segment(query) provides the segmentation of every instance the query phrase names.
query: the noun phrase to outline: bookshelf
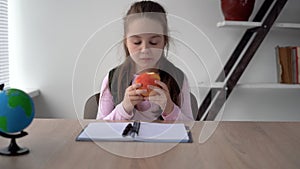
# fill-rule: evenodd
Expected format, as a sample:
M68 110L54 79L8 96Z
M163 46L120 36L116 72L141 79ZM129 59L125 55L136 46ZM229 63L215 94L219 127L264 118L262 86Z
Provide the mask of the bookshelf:
M236 88L247 89L300 89L300 84L290 84L272 83L267 83L261 82L263 83L240 83L236 85ZM222 82L215 82L217 83L212 83L208 85L204 85L204 84L199 85L200 88L205 88L222 89L225 85L226 87L226 83Z
M217 23L217 27L229 27L246 28L245 32L229 58L223 69L224 75L223 73L219 75L215 82L218 83L223 81L224 85L214 85L217 87L215 89L212 84L212 86L201 104L198 111L197 120L201 119L206 120L214 120L218 114L222 107L224 103L224 94L226 95L225 99L227 100L230 96L234 88L267 89L299 89L300 87L299 85L291 85L275 83L264 83L242 84L237 84L240 78L259 47L262 43L266 36L273 27L288 29L300 29L300 24L294 23L277 23L275 22L280 13L284 7L288 0L265 0L251 22L224 21ZM223 86L223 88L219 87Z
M253 83L237 84L236 88L241 88L260 89L300 89L300 84L287 84L277 83L273 82L275 83ZM216 26L219 28L230 28L245 29L249 29L257 27L261 27L263 23L261 22L241 21L219 21ZM300 23L274 23L272 27L272 28L283 29L290 29L299 30L300 28ZM218 88L215 86L221 86L219 85L212 85L212 88Z
M222 28L248 28L261 27L263 23L261 22L250 22L244 21L221 21L217 23L217 27ZM288 29L300 29L300 23L274 23L273 28Z
M247 83L243 84L237 84L236 88L237 87L240 88L257 89L300 89L300 84L287 84L271 83Z

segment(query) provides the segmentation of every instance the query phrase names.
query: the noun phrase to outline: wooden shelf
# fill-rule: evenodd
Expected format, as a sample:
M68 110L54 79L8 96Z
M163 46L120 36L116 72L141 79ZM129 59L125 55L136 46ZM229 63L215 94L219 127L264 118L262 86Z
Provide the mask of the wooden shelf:
M257 12L253 19L253 20L257 22L245 21L244 22L238 21L224 21L217 23L217 27L225 27L232 28L247 29L242 36L240 41L238 43L233 52L224 66L225 73L226 85L227 90L225 99L227 100L235 87L240 88L251 89L255 90L258 89L273 90L271 89L280 90L300 90L300 85L293 84L289 85L283 84L262 83L244 84L238 84L238 82L243 73L244 73L245 69L255 54L257 50L264 40L269 32L273 29L279 29L283 28L286 29L295 30L300 29L300 23L276 23L276 20L287 2L287 0L274 0L276 1L265 0L262 4L260 8ZM206 120L214 120L223 106L224 101L221 101L225 98L221 95L218 95L219 92L213 92L213 88L219 88L225 85L216 85L212 84L210 89L200 106L198 113L197 120L201 120L200 119L200 116L204 116L201 119ZM225 78L218 78L217 81L224 79Z
M222 21L217 23L217 27L221 27L236 28L249 28L262 26L262 22L257 22L239 21ZM300 29L300 23L276 23L272 26L275 28L295 29Z
M239 88L265 89L300 89L300 84L290 84L272 83L248 83L244 84L237 84L236 88L237 87ZM222 21L217 23L217 27L232 28L249 28L258 27L262 26L262 22L239 21L238 21ZM273 27L276 28L295 29L300 29L300 23L274 23ZM219 88L223 85L217 84L219 85L211 84L212 88Z
M243 84L237 84L237 86L235 87L241 88L258 89L300 89L300 84L289 84L273 83L247 83Z
M236 86L237 88L248 89L300 89L300 84L290 84L272 83L244 83L242 84L237 84ZM221 82L214 82L216 83L206 84L200 84L199 87L202 88L222 89L225 85L225 83Z
M24 88L26 89L22 88L24 89L16 87L14 87L21 90L28 94L31 98L34 98L40 96L40 90L35 88ZM5 87L4 90L10 89L11 88L15 88L13 87Z
M27 88L23 90L32 98L38 97L40 94L40 90L31 88Z
M198 87L201 88L205 88L218 89L222 89L224 87L225 83L223 82L218 82L206 83L202 82L198 84Z

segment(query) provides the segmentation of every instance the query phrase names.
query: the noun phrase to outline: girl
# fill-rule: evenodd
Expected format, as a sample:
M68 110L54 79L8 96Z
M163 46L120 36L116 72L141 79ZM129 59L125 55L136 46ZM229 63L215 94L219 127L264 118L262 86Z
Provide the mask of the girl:
M183 72L166 59L165 53L167 53L169 45L168 27L167 22L166 13L163 7L158 3L150 1L141 1L133 4L128 11L124 20L124 38L123 43L126 55L125 61L120 65L111 70L104 79L101 87L97 119L108 120L132 120L151 121L159 119L164 120L183 120L181 121L193 120L190 102L189 86L186 78ZM139 72L147 71L154 68L159 73L161 80L155 80L156 86L147 85L153 91L149 96L145 97L141 95L147 91L138 88L142 85L133 83L134 79Z

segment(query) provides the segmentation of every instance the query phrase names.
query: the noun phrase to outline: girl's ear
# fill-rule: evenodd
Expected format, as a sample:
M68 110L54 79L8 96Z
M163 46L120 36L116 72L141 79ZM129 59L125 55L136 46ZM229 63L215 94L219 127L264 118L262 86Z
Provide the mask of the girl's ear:
M126 56L129 56L130 55L129 52L127 44L127 38L124 38L123 43L123 47L125 51Z
M169 42L168 36L164 35L164 47L166 47L168 40Z
M124 47L128 48L127 43L127 38L125 36L123 42L124 43Z

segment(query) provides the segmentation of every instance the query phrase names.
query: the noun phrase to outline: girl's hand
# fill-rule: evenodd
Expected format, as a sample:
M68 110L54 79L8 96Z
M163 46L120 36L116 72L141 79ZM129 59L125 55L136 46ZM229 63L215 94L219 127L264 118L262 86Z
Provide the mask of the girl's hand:
M158 80L155 81L155 83L160 87L149 85L148 88L152 90L152 91L149 96L150 97L145 98L145 99L150 101L160 106L160 107L163 111L165 115L166 115L170 114L173 110L174 106L174 103L171 98L169 92L169 90L166 84Z
M146 93L147 91L148 90L137 89L142 86L140 85L142 84L134 84L130 86L125 90L125 93L122 104L123 106L123 107L128 114L132 114L132 112L134 108L135 105L143 101L144 101L144 97L140 94Z

